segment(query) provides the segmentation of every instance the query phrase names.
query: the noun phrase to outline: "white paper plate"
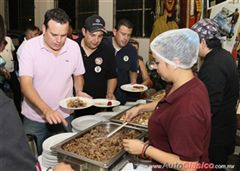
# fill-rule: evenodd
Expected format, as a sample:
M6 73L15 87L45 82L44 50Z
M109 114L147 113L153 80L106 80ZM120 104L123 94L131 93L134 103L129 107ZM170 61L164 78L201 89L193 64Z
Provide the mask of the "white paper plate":
M58 143L59 143L68 138L76 134L77 133L68 132L70 133L62 133L54 135L48 138L43 142L42 146L43 150L50 152L52 152L51 147L57 144Z
M43 158L42 163L43 166L47 168L52 167L54 167L58 162L59 161L51 162L50 162L46 160Z
M128 101L124 104L127 106L133 106L139 104L138 102L134 102Z
M92 115L87 115L85 116L79 117L75 119L71 122L72 127L77 131L82 131L102 121L107 121L104 117Z
M135 93L139 92L143 92L147 90L148 88L148 87L142 84L125 84L121 86L121 89L129 92L137 92Z
M72 128L72 132L77 133L82 131L79 130L75 130L77 129Z
M138 104L146 104L148 102L144 99L140 99L136 101Z
M58 160L58 159L57 155L51 155L47 153L46 153L43 151L42 155L43 159L51 162L52 160L54 162Z
M95 99L93 100L94 102L94 106L99 107L103 107L104 108L108 107L112 107L120 105L120 102L116 100L112 100L100 98L99 99ZM110 105L108 104L111 103Z
M101 112L97 113L94 115L99 116L104 117L104 118L109 120L111 118L118 114L118 112Z
M65 99L64 99L59 102L59 105L64 108L69 109L77 110L78 109L84 109L89 107L93 105L93 99L81 97L70 97ZM70 102L68 101L72 101L74 100L80 100L84 102L85 104L84 106L80 107L68 107L68 105L66 105Z
M130 106L121 105L116 107L115 107L111 110L114 112L120 113L121 112L130 108L132 107Z

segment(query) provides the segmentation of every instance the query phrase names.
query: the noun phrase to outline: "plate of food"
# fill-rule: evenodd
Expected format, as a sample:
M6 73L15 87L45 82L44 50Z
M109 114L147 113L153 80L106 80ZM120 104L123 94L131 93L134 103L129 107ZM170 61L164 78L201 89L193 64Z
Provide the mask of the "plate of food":
M121 86L121 89L129 92L143 92L147 90L148 89L147 86L146 86L142 84L125 84Z
M84 109L89 107L93 105L93 99L82 97L70 97L65 99L64 99L59 102L59 105L64 108L69 109L77 110L78 109Z
M102 108L110 107L114 107L120 105L120 102L116 100L113 100L101 98L96 98L98 99L93 99L94 105L94 106L99 107L104 107Z

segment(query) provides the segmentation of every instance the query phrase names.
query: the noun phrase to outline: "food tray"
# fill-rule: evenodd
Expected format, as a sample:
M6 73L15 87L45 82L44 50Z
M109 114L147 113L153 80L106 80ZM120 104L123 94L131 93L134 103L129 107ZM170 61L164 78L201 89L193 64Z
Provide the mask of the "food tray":
M140 114L130 122L128 123L129 125L138 127L146 129L148 128L148 120L150 117L152 113L153 112L145 112L141 114ZM124 121L120 120L126 113L127 110L124 111L118 114L110 119L112 122L121 123Z
M103 133L106 134L112 131L117 128L120 124L119 123L107 122L101 122L84 131L77 134L52 147L52 150L56 152L61 156L70 157L79 161L86 162L102 168L109 168L112 166L126 153L122 146L121 150L119 146L115 147L119 149L120 149L116 154L109 159L108 159L104 161L100 161L96 159L92 159L89 157L85 157L88 155L82 155L74 153L76 152L71 152L63 148L69 147L69 145L71 145L75 143L79 144L83 142L81 138L85 137L86 136L91 135L90 132L95 131L97 127L98 128L100 127L108 131ZM119 134L121 131L125 131L125 133L132 132L133 138L142 139L146 134L145 130L127 125L118 132ZM95 139L96 140L94 136L93 137L86 139L88 140L86 144L88 145L90 144L94 144L93 147L94 147L101 143L102 142L96 143ZM104 134L99 137L99 132L97 132L97 134L100 139L99 141L103 141L105 140L101 140L101 137L104 138ZM109 138L114 138L114 136L118 136L116 132L112 137ZM92 150L91 146L90 148L87 148L88 151ZM103 146L110 150L110 146L107 147ZM92 154L96 154L96 151L95 152ZM117 144L121 144L119 143L114 143ZM95 148L95 150L99 149ZM77 149L79 148L74 148Z
M146 99L148 102L155 101L159 101L160 100L165 96L166 92L165 90L161 90L157 92L152 95Z

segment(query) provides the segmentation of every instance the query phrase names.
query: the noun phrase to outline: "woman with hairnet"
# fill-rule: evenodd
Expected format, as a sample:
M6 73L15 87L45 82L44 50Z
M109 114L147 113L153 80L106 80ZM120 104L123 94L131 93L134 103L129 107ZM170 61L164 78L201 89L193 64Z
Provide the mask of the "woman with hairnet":
M197 33L189 29L178 29L165 32L157 36L152 42L150 46L155 62L155 68L161 78L168 82L172 83L172 86L165 96L162 100L138 106L133 108L128 111L125 120L129 122L131 119L145 111L153 111L148 123L149 142L145 143L139 140L127 139L123 140L124 149L131 154L141 155L141 157L148 157L152 159L152 166L153 170L166 170L170 169L183 170L209 170L213 166L208 163L208 149L210 138L211 126L211 120L210 105L207 90L202 82L196 77L194 75L191 69L191 67L197 62L199 45L200 41Z

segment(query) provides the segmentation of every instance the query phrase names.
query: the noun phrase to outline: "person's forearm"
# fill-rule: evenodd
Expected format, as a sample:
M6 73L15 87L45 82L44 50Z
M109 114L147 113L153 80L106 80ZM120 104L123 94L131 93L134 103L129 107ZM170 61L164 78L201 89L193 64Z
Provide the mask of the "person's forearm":
M117 79L115 78L111 79L110 78L107 82L107 94L113 94L116 88L117 84Z
M78 92L82 92L83 90L84 83L84 79L82 75L78 75L80 76L74 76L74 86L76 94L78 94Z
M147 86L150 87L152 86L152 82L148 74L147 69L143 61L140 60L139 63L140 69L142 74L142 78L143 80L142 84Z
M170 153L165 152L156 148L152 146L150 146L146 149L145 154L145 155L150 157L154 160L157 161L163 165L163 166L168 167L172 167L172 169L174 169L182 171L195 171L198 169L196 169L198 165L197 166L198 162L196 161L190 162L181 160L177 155ZM155 167L159 167L157 166L152 166Z
M144 104L137 106L139 109L138 108L139 112L139 113L147 111L153 111L156 107L158 103L158 101L155 101L150 103Z
M132 71L129 72L130 78L130 83L134 84L137 83L137 72L130 72Z
M41 111L43 115L45 115L49 112L51 112L53 111L50 106L43 101L39 95L36 90L32 85L31 79L29 78L20 77L21 90L24 96L30 103L36 107Z

